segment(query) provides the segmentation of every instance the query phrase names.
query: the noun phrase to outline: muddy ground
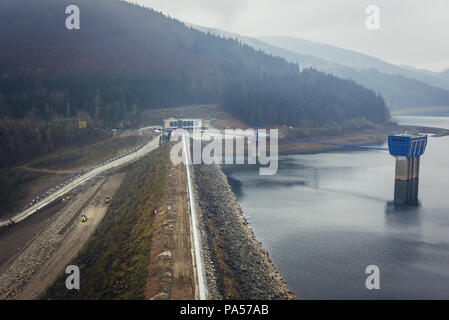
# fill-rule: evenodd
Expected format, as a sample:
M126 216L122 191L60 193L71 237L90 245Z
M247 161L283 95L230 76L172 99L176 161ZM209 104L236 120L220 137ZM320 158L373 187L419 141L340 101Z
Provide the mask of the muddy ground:
M14 167L0 169L0 171L3 175L0 192L0 217L3 219L8 219L23 210L57 190L74 179L78 176L111 160L117 158L124 156L138 149L155 136L155 132L144 133L136 131L126 131L121 133L115 138L106 139L93 144L75 149L60 150L44 156L41 156L27 163L23 163ZM74 155L78 156L75 159L71 160Z
M105 197L113 195L119 186L124 174L122 173L111 176L101 183L101 185L93 195L73 218L74 221L70 221L59 231L58 235L66 235L55 254L47 261L42 266L36 274L15 298L28 300L33 299L38 299L57 278L77 255L89 238L93 233L105 214L108 206L105 202ZM85 223L81 222L80 218L80 214L85 213L88 219Z
M183 165L173 166L170 162L168 177L166 184L166 195L163 201L160 205L155 218L151 252L151 261L149 265L149 282L145 294L145 298L157 300L159 299L190 300L196 298L194 273L190 237L190 219L188 211L185 170Z
M0 261L0 299L35 299L45 292L46 288L60 275L68 264L77 254L101 220L108 206L104 202L104 197L108 195L112 196L123 177L123 173L117 173L109 177L100 177L85 184L73 192L69 201L60 202L46 208L29 218L11 228L4 228L0 230L0 251L2 259ZM81 223L80 219L83 212L87 213L88 219L87 223Z

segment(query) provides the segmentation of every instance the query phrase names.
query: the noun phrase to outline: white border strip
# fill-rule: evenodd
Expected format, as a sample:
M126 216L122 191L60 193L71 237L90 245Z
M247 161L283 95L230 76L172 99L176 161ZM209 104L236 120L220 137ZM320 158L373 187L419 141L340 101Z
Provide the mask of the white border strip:
M199 300L205 300L207 293L207 288L205 282L205 278L201 252L200 239L200 235L198 229L198 225L195 207L194 195L192 185L189 166L190 166L189 156L189 150L187 147L186 138L183 134L183 151L186 170L187 181L188 185L188 193L189 199L192 224L193 241L194 251L197 273L199 296Z

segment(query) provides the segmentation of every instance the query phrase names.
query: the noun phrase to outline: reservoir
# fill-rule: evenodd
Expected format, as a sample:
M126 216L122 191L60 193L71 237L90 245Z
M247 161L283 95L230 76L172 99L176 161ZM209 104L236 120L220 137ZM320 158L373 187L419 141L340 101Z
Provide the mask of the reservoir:
M223 166L241 207L257 238L268 251L276 267L297 296L304 299L449 299L449 137L430 137L426 152L421 158L421 173L419 189L420 207L399 209L390 205L393 199L395 159L386 151L342 151L305 155L290 155L280 156L278 173L273 176L258 176L258 167L249 165L231 165ZM449 128L449 117L400 116L395 119L402 124L430 126ZM369 275L364 271L369 264L380 267L380 290L367 290L364 283Z

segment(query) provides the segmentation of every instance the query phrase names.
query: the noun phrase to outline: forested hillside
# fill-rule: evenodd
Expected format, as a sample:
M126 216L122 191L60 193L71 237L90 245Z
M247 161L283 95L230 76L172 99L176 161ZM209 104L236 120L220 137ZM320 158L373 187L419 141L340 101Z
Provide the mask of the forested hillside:
M126 114L137 115L141 109L214 101L221 97L224 82L251 72L257 73L284 74L295 71L293 67L280 58L273 58L233 41L205 35L159 13L117 0L82 0L77 2L81 12L81 29L69 31L65 27L65 8L73 1L57 0L7 0L0 3L0 21L2 50L0 54L1 90L0 115L14 117L22 117L31 112L45 118L50 118L56 115L74 116L77 110L87 111L91 116L103 119L106 123L115 124Z
M396 66L373 57L355 52L296 38L278 37L266 37L252 38L212 28L191 25L199 30L230 38L237 39L255 48L276 56L282 57L288 61L298 64L301 69L308 68L313 68L323 72L332 74L340 78L353 80L358 83L381 94L391 110L415 107L424 107L449 105L449 81L449 76L444 81L444 73L436 74L429 71L423 71L406 66Z
M307 69L298 74L285 76L265 75L239 82L234 82L226 87L224 98L224 107L229 111L248 123L255 126L260 125L279 125L279 124L308 127L334 125L353 119L378 123L384 122L389 116L382 97L373 93L374 92L359 86L352 81L339 79L331 75L325 75L313 69Z
M384 101L373 92L351 82L310 70L301 73L297 65L254 49L238 41L207 34L188 27L183 23L152 10L117 0L2 0L0 7L0 117L10 119L37 118L49 122L59 118L78 118L82 115L97 126L130 127L139 125L139 114L146 109L201 103L217 103L243 120L253 124L262 122L277 125L289 123L316 126L348 119L362 119L374 122L385 122L389 117ZM65 8L72 4L78 5L81 13L81 30L67 30ZM0 140L12 145L3 121L0 125Z

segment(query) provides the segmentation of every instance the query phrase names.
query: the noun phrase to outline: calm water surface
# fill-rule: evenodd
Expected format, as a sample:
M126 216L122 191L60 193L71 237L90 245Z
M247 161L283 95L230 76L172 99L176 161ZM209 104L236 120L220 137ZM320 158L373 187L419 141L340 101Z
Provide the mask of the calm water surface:
M299 297L306 299L372 299L383 298L388 299L449 298L449 137L431 138L426 152L421 159L420 207L400 210L392 206L394 183L394 158L384 151L344 151L311 155L295 155L281 156L278 173L274 176L259 176L257 167L236 165L224 167L241 206L257 237L269 252L276 266L290 286ZM400 123L442 127L449 128L449 117L404 117L397 118ZM380 290L366 290L365 285L365 267L375 264L381 269Z

